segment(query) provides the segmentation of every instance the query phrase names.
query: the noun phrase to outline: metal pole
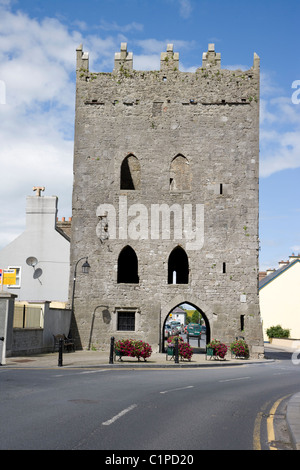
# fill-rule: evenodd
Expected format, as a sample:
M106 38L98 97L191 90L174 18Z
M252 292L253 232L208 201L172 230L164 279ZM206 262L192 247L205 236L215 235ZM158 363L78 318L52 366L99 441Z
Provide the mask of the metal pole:
M0 341L4 342L4 337L0 337ZM1 359L1 355L0 358L0 366L2 366Z
M111 338L110 351L109 364L113 364L114 362L113 363L114 349L114 339L116 338L112 337Z
M63 339L60 339L59 342L59 350L58 363L58 367L64 366L63 365Z
M175 361L173 361L177 364L179 364L179 358L178 343L178 337L176 337L175 340Z

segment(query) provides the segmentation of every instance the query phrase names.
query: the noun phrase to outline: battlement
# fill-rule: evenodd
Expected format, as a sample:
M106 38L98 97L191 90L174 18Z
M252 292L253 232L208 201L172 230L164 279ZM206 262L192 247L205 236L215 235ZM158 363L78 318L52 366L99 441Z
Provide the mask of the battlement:
M215 50L215 45L213 44L209 44L208 47L208 51L203 53L202 60L202 68L209 68L220 69L221 67L221 53L216 53Z
M115 52L113 73L124 72L124 71L131 72L133 71L133 53L127 51L127 43L123 42L121 45L120 52ZM171 71L179 71L179 53L173 51L173 44L167 44L166 52L162 52L160 58L160 71L164 72ZM203 53L202 58L202 69L217 71L221 68L221 53L215 52L215 45L212 43L208 45L208 51ZM76 50L77 56L77 61L76 68L77 72L89 71L89 54L83 51L82 43ZM260 60L258 55L254 52L253 70L259 71L260 64Z
M87 52L83 52L83 45L81 44L76 50L77 59L76 62L76 71L84 70L87 71L89 70L89 55Z

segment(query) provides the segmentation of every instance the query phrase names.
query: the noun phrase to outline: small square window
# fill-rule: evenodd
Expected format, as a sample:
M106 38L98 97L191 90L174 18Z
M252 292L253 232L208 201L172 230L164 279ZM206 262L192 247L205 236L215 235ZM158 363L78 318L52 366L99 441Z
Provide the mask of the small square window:
M134 331L135 329L135 312L129 312L123 311L125 312L118 312L117 326L117 330L124 331Z

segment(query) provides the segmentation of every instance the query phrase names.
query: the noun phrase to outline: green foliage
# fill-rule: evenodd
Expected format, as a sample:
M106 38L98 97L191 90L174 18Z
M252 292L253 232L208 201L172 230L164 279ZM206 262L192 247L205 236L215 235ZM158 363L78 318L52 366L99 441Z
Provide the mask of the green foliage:
M290 334L290 330L288 329L284 329L279 325L275 326L273 326L267 329L266 333L269 338L289 338Z
M224 359L225 356L227 352L228 347L223 343L222 343L218 340L213 339L208 345L207 343L207 348L210 348L214 350L214 355L223 359Z
M231 342L230 348L231 352L237 357L249 358L249 347L247 343L244 340L240 339L239 340L235 340L232 344Z

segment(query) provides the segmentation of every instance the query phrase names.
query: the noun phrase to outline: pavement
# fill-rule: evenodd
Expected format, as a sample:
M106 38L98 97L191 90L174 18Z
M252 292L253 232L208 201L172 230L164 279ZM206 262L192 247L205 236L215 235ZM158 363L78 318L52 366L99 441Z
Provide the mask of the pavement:
M145 368L148 369L178 369L214 367L242 366L250 364L260 364L274 362L274 359L268 359L267 351L278 352L294 352L294 350L286 348L266 345L266 357L261 359L238 359L231 357L230 351L227 355L225 360L211 358L207 358L204 352L193 354L191 360L180 360L177 365L173 359L167 358L166 353L152 353L150 359L138 361L136 358L124 357L120 362L117 357L110 363L109 351L91 351L83 350L72 352L64 352L60 363L58 352L31 356L10 357L6 358L2 367L8 369L54 369L63 367L64 369L85 368L135 369ZM295 450L300 450L300 392L292 396L288 401L286 419L292 442Z

